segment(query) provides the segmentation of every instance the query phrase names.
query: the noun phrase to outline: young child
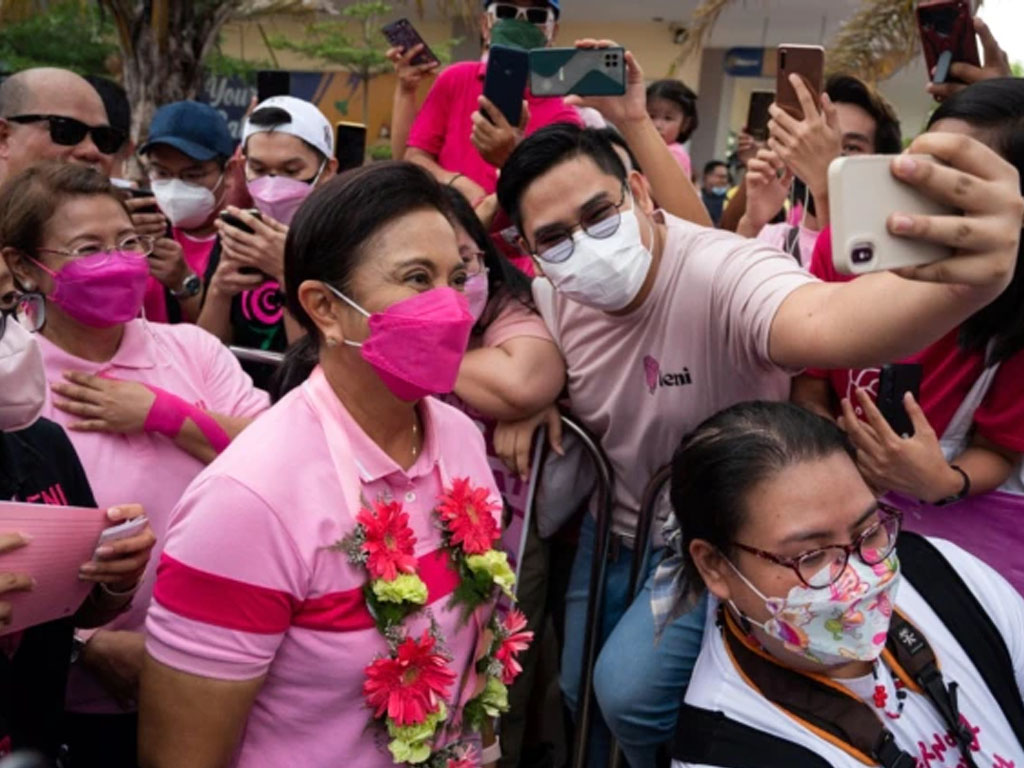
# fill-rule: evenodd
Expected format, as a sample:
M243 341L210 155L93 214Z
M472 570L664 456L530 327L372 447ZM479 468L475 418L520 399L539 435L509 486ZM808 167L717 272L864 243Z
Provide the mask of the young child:
M649 115L668 147L688 176L692 177L691 160L683 145L689 138L698 125L696 103L697 95L681 81L670 79L653 82L647 89L647 110Z

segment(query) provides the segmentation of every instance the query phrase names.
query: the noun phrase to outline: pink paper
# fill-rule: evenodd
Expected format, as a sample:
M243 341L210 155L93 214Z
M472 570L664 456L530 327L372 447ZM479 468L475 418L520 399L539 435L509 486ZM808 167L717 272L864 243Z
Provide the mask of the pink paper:
M36 580L36 585L28 592L11 592L0 595L0 599L12 605L12 623L0 630L1 636L38 624L74 614L84 601L94 584L78 579L79 567L93 558L100 534L109 524L105 510L13 502L0 502L0 532L26 533L33 538L28 544L16 550L0 555L0 572L27 573Z

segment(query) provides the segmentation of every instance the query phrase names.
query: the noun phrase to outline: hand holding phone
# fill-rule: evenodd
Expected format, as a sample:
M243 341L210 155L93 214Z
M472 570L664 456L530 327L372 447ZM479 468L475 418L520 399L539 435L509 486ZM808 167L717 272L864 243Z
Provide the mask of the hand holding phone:
M1013 77L1013 72L1008 55L1001 47L987 24L979 16L972 20L974 30L981 43L983 54L984 64L980 66L964 61L954 61L950 64L948 76L945 83L928 82L927 90L936 100L943 101L969 85L984 80L996 78ZM933 71L933 66L928 64L929 74Z
M789 75L796 75L803 80L811 94L817 99L824 86L824 49L820 46L784 44L779 47L777 53L777 74L775 103L781 108L798 120L804 118L804 108Z
M436 66L440 64L440 60L429 47L426 42L407 18L402 18L383 27L381 31L392 47L400 49L405 55L418 46L422 46L421 50L411 59L410 64L417 67L424 66Z
M534 49L529 52L530 90L535 97L559 97L568 95L589 96L620 96L626 93L626 73L625 50L620 47L600 48L550 48Z
M917 9L917 18L923 50L932 83L939 84L957 80L951 75L950 68L955 61L979 67L981 62L977 46L973 21L973 0L932 0L920 3Z
M527 52L523 50L494 44L490 49L485 77L483 95L499 109L511 126L520 126L523 102L529 71L529 60ZM484 113L488 120L493 119Z
M917 402L920 398L920 390L923 374L923 366L919 364L887 364L880 370L879 387L876 403L878 409L897 435L906 438L914 437L915 431L914 426L904 404L904 395L909 392Z
M775 100L775 93L770 91L753 91L750 96L746 126L746 132L758 142L764 143L768 137L768 124L770 117L769 108Z

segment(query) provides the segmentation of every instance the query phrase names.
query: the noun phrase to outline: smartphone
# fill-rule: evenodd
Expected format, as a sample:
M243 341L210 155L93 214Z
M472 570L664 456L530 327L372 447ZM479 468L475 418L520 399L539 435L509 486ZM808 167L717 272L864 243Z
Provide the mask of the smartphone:
M410 21L406 18L402 18L383 27L381 31L392 47L398 47L407 52L418 45L424 45L423 50L412 59L411 64L415 65L440 64L440 60L429 47Z
M929 74L934 83L961 82L949 76L950 65L955 62L964 62L977 66L981 65L973 21L973 0L932 0L920 4L917 9L917 18L923 50Z
M529 72L529 56L526 50L498 45L493 45L490 49L485 77L483 94L501 111L510 125L518 126L522 116L522 108Z
M626 93L626 82L625 50L619 47L596 49L560 48L543 48L531 50L528 55L530 75L530 92L537 97L553 97L573 94L583 96L618 96Z
M289 71L273 70L259 70L257 74L257 98L259 103L276 96L290 95L291 85L291 77Z
M953 251L946 246L892 235L887 230L887 219L894 212L933 216L958 215L956 210L933 200L893 176L890 167L893 155L863 155L838 158L831 163L828 174L832 232L833 264L839 272L850 275L922 265L949 258ZM929 155L917 156L921 162L935 162Z
M97 543L97 548L109 545L114 542L135 536L142 532L148 524L148 520L144 514L134 519L110 527L101 532L100 536Z
M367 129L364 124L351 122L337 122L336 127L335 153L338 161L338 173L360 167L364 164L366 152Z
M824 86L824 49L820 46L810 46L786 44L779 46L777 54L777 77L775 102L795 118L803 120L803 109L795 90L789 80L790 74L796 74L801 77L813 95L820 94Z
M242 231L248 234L255 234L255 230L240 218L235 216L224 210L219 213L219 218L226 224ZM261 219L261 215L258 209L252 208L245 211L247 213L257 219Z
M154 197L153 191L149 189L127 188L123 191L127 192L128 197L133 199L150 198ZM138 209L134 212L146 214L151 214L160 213L159 209L155 203L154 205Z
M888 364L883 367L880 375L878 393L876 403L881 413L897 435L908 438L914 436L914 428L903 402L904 395L909 391L919 401L923 370L922 364Z
M770 91L753 91L750 96L746 126L746 132L759 142L767 142L768 134L767 126L770 118L769 107L775 100L775 93Z

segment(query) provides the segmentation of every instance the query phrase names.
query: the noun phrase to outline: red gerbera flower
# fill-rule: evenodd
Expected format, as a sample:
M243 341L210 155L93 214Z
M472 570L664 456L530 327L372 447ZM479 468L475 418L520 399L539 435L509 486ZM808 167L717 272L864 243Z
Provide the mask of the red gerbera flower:
M493 544L500 537L500 531L493 513L501 510L500 505L491 501L488 489L481 487L472 487L468 478L455 479L450 490L442 496L438 509L439 516L446 525L453 545L460 545L467 555L482 554L491 549Z
M447 698L457 675L449 668L447 659L434 651L436 640L425 630L420 639L407 638L400 644L394 657L376 659L365 669L366 679L363 689L369 706L374 709L374 718L380 718L384 713L399 726L422 724L428 715L437 712L442 701Z
M449 758L446 768L477 768L478 764L472 758L471 753L464 756L456 758Z
M365 534L365 541L362 548L369 555L366 566L372 579L394 580L400 572L409 574L415 572L416 564L414 549L416 538L408 524L409 516L403 512L401 503L376 501L372 505L372 509L363 508L357 516L357 522L363 527Z
M506 685L510 685L523 670L517 659L519 653L527 650L533 639L533 631L524 631L527 624L527 618L518 610L511 610L505 620L502 633L504 639L494 657L502 664L502 682Z

